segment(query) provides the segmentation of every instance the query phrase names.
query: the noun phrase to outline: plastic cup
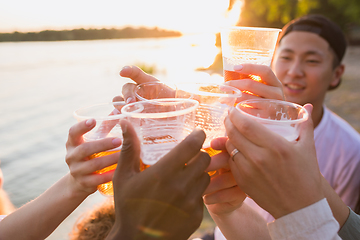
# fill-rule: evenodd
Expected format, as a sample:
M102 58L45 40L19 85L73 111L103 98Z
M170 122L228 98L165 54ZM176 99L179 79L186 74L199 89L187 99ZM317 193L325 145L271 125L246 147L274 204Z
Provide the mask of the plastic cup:
M163 99L141 101L129 104L122 108L122 112L132 124L134 127L140 140L141 148L141 168L142 170L154 164L162 157L166 154L192 132L195 127L195 117L196 109L199 104L196 100L188 99L165 98Z
M175 96L176 85L170 83L166 84L161 82L148 82L146 83L138 84L134 90L134 93L138 101L142 101L154 99L169 98L174 98Z
M234 66L246 63L258 64L270 66L279 33L281 32L281 29L271 28L238 27L230 27L228 28L223 28L221 32L221 44L223 60L223 72L225 81L236 80L247 78L250 78L257 81L261 81L260 76L241 74L234 71Z
M125 117L121 113L121 109L126 103L122 101L118 102L114 102L98 104L86 107L81 108L74 111L74 116L78 122L88 119L93 118L96 122L96 126L90 131L84 134L83 138L85 142L95 141L109 137L123 138L122 134L122 130L120 124L120 120ZM113 194L113 186L112 181L105 183L98 186L98 190L101 194L112 196ZM121 146L116 148L106 151L93 154L89 158L91 159L112 154L121 151ZM115 164L110 166L96 172L100 174L115 169L117 164Z
M226 134L224 123L225 117L227 116L229 108L234 106L237 99L242 95L241 91L233 87L225 85L208 83L191 83L187 84L176 84L177 89L176 94L176 98L183 98L194 99L199 102L199 106L196 111L195 126L203 130L206 134L206 139L203 145L203 148L211 157L222 151L215 150L210 147L211 140L218 137L224 137Z
M256 99L252 100L246 100L241 102L237 104L236 108L243 113L256 121L262 124L269 129L285 138L286 139L291 142L297 140L299 136L300 125L308 119L309 115L305 108L297 104L284 101L277 100L261 99Z

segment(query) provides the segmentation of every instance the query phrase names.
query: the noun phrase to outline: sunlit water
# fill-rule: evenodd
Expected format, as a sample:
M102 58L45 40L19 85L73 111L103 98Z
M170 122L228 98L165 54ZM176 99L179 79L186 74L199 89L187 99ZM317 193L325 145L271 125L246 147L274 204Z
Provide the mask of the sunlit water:
M163 39L139 39L55 42L34 42L0 43L0 159L5 181L4 188L9 194L14 204L18 207L35 198L68 172L68 168L64 159L66 151L65 146L68 130L76 121L73 117L73 111L80 107L96 103L111 101L114 96L119 95L123 84L129 80L120 77L118 73L124 65L140 64L156 66L158 78L167 81L202 81L208 75L194 70L199 67L207 67L212 63L219 50L214 46L215 40L214 35L199 37L191 36ZM96 203L103 201L105 197L97 193L88 198L48 239L67 239L67 235L78 216Z

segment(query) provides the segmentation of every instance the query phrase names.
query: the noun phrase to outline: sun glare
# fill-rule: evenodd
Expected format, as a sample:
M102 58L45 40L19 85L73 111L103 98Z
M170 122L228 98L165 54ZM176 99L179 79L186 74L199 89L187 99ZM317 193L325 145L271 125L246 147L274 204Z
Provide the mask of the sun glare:
M162 22L154 19L153 21L159 22L158 27L164 27L168 29L176 29L184 33L215 33L219 32L220 28L226 26L231 26L236 24L239 19L242 3L240 0L236 1L231 11L227 11L228 5L228 1L223 1L211 2L211 4L207 1L200 0L202 1L192 1L188 4L180 4L176 6L177 11L172 11L169 16L166 17L167 20ZM160 15L159 18L163 18L167 15Z

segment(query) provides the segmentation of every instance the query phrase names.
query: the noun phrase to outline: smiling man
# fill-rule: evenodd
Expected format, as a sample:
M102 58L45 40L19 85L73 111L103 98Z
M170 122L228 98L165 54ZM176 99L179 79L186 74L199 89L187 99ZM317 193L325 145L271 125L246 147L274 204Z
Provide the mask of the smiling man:
M345 36L337 25L328 19L320 15L309 15L294 20L287 24L280 35L272 65L273 70L283 85L283 89L286 100L303 105L310 102L313 106L312 118L315 126L314 135L317 155L320 171L348 207L354 209L359 198L360 180L360 134L345 121L331 111L323 104L327 91L335 89L340 85L345 66L341 63L347 47ZM251 199L245 199L247 203L256 209L269 221L274 220L271 216L258 207Z

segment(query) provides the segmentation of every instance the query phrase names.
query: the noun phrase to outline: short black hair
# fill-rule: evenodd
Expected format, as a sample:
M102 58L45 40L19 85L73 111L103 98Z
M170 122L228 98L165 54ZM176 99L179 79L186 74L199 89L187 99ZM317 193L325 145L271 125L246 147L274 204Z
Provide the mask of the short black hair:
M302 31L311 32L317 34L329 43L330 47L334 50L335 53L338 58L339 62L341 62L344 56L347 46L347 42L344 34L340 27L335 23L329 19L321 15L317 14L310 14L312 15L307 15L293 20L284 26L279 36L279 43L282 38L292 31Z

